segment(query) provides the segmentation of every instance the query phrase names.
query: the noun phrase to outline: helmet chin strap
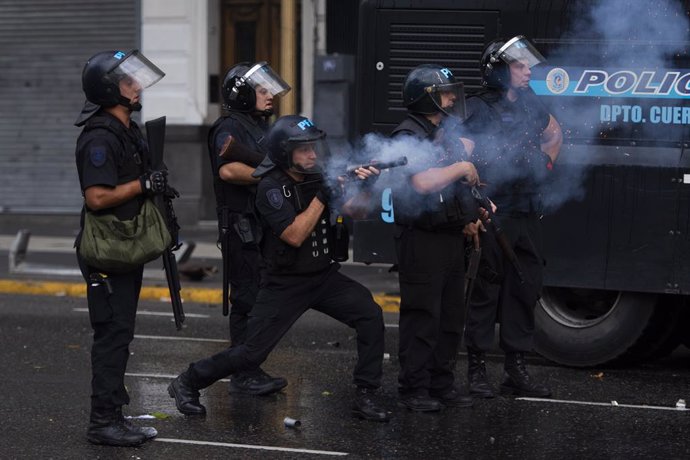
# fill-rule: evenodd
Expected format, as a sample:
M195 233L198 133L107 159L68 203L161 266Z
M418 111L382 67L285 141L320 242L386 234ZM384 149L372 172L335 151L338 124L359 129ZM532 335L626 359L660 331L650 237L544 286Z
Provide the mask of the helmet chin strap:
M130 99L126 98L123 96L119 96L119 105L121 105L127 108L132 112L136 112L141 111L142 107L141 103L137 102L133 104L132 104Z
M443 117L451 116L452 115L448 112L440 105L437 102L433 97L429 96L432 100L435 106L437 107L438 111L441 115Z
M296 172L305 175L323 174L323 170L319 164L315 164L313 168L306 169L300 165L293 162L290 153L289 164L290 169Z
M296 164L292 164L292 168L294 171L305 175L322 174L322 169L318 166L313 167L315 168L306 169L301 166Z
M263 110L255 110L254 113L259 116L267 118L271 117L274 113L273 109L267 109Z

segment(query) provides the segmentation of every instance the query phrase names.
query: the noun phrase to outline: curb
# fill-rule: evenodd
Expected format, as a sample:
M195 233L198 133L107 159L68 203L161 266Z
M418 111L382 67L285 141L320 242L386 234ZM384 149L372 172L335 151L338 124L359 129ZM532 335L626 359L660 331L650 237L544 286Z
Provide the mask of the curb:
M23 281L0 279L0 293L7 294L64 296L86 298L86 283L55 282L49 281ZM196 303L215 304L222 304L222 289L200 288L183 288L180 293L183 301ZM169 291L167 287L142 286L139 299L166 302L170 302ZM381 293L372 293L375 302L380 305L384 312L395 313L399 312L400 297Z

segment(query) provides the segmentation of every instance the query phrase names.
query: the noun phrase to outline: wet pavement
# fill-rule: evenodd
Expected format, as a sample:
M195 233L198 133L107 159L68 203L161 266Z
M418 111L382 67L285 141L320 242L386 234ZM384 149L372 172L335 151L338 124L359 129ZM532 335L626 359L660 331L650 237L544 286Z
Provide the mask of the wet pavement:
M532 374L553 388L553 400L499 398L478 401L472 409L448 409L438 414L414 414L396 405L397 347L397 315L394 308L386 308L386 358L380 402L390 410L391 422L383 425L351 418L351 374L356 358L354 335L350 329L314 311L300 319L263 366L269 373L286 377L290 384L280 394L268 397L230 396L225 382L219 382L201 393L209 414L202 419L179 415L166 391L169 381L194 360L216 353L227 345L227 319L222 317L220 303L200 300L184 302L188 320L180 333L174 329L169 305L155 300L141 300L126 381L132 400L125 413L132 416L158 417L141 421L159 429L158 439L139 448L116 448L91 445L84 440L89 410L91 333L85 301L64 286L83 287L79 277L62 277L60 287L43 296L19 295L10 288L0 295L1 387L6 398L0 406L0 459L42 458L165 459L188 458L310 458L346 456L353 458L488 458L690 458L690 412L674 408L679 398L690 402L690 350L681 347L670 358L628 368L567 369L535 356L528 357ZM27 262L75 267L70 227L40 228L29 246ZM342 270L379 294L396 294L398 278L385 267L345 264ZM213 246L213 228L184 233L199 244L191 259L194 264L219 266L218 254ZM219 291L220 273L198 281L183 280L183 291ZM502 372L502 355L496 349L487 360L489 377L497 388ZM9 275L7 264L0 263L0 282L20 280L37 286L53 279ZM0 228L0 259L7 261L7 247L16 229L5 222ZM466 357L461 353L457 367L459 377L464 384ZM301 420L299 429L284 426L285 416ZM161 279L144 282L150 290L164 285Z
M175 330L167 303L142 300L126 380L132 400L124 413L135 416L156 414L159 418L143 421L159 429L158 439L138 448L118 448L90 445L84 440L89 408L89 350L91 337L85 300L74 297L0 294L0 367L0 386L5 399L0 406L0 458L100 458L104 459L249 458L317 458L347 455L351 458L523 458L690 458L690 411L674 409L678 399L690 400L690 352L683 348L664 360L631 368L570 369L556 366L534 355L528 359L534 378L545 380L555 393L552 401L500 398L478 401L472 409L447 409L437 414L414 414L396 405L397 343L397 313L386 313L386 354L380 402L390 410L391 422L383 425L350 417L351 373L356 356L352 330L314 311L300 319L263 366L267 372L288 378L289 386L278 395L267 397L228 396L226 382L219 382L201 393L209 414L202 419L179 415L166 391L169 381L192 361L211 354L226 346L227 324L218 304L186 303L187 320L181 332ZM502 356L496 351L489 356L488 372L496 386L501 374ZM459 376L465 378L466 357L461 353L457 367ZM300 428L284 427L285 416L301 420Z

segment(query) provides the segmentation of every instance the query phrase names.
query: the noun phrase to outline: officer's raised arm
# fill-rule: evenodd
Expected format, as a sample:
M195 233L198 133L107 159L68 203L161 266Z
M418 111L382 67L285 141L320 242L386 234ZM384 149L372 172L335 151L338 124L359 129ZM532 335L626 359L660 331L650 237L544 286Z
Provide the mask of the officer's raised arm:
M307 237L312 233L325 207L323 203L315 197L310 204L303 212L296 216L294 221L280 234L280 239L294 247L300 247Z
M479 177L476 168L471 162L465 161L460 161L444 167L434 167L418 173L411 177L411 184L418 193L423 194L430 194L441 190L457 181L465 182L470 185L477 185L479 182Z

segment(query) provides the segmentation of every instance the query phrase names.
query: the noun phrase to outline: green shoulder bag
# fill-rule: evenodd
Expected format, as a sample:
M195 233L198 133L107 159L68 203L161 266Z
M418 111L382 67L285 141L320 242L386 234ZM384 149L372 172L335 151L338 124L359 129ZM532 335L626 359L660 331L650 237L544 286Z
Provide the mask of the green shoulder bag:
M133 270L148 262L157 258L171 245L172 238L162 215L150 199L145 199L140 212L134 219L121 221L112 214L96 215L86 210L83 230L79 247L79 254L89 265L108 272L122 273Z

